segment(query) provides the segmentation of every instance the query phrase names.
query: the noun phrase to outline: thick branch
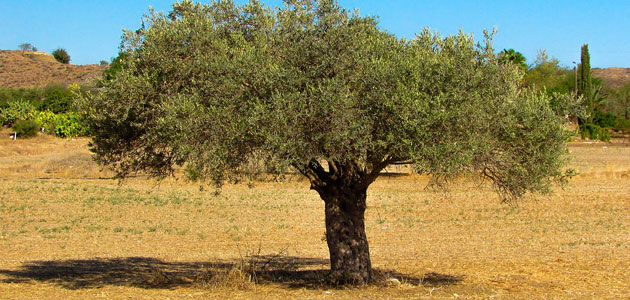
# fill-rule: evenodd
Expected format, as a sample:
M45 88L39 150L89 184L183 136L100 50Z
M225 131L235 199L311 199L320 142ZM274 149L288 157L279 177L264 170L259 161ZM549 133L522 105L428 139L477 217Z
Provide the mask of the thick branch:
M328 160L329 170L329 175L330 179L335 180L339 179L342 176L341 171L341 167L338 161L332 160Z
M393 157L388 157L390 158L385 158L380 161L374 165L371 171L366 177L363 184L366 188L372 183L373 183L380 174L380 172L388 166L388 165L393 164L400 163L404 161L408 161L408 159L397 158Z

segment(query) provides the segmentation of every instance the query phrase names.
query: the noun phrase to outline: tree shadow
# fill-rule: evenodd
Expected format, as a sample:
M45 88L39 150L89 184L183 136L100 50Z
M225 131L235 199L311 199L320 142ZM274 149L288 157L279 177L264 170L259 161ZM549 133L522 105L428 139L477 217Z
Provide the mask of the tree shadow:
M235 269L247 274L247 278L257 284L279 284L287 288L308 289L333 288L337 286L329 282L328 260L323 259L273 255L261 255L248 257L240 261L188 262L169 262L149 257L100 258L85 260L68 260L34 261L26 263L16 270L0 270L0 275L6 276L0 283L25 283L40 282L57 284L67 289L90 289L103 287L108 285L134 287L149 289L166 289L189 286L204 286L203 281L221 276ZM461 281L462 277L433 273L429 273L420 278L391 271L375 270L376 284L387 284L387 279L394 278L401 283L435 286L456 284Z

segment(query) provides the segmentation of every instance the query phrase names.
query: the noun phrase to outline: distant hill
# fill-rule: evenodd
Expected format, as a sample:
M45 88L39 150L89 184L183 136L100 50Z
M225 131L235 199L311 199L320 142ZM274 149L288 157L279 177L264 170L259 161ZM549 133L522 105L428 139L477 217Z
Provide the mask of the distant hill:
M602 69L598 68L592 68L592 76L596 78L600 78L604 81L604 86L608 89L616 89L626 84L630 83L630 68L620 68L613 67L609 68Z
M64 64L57 62L51 54L40 52L24 52L20 50L0 50L0 87L8 87L12 88L23 87L43 87L49 84L58 84L65 85L76 83L83 85L86 84L92 84L101 77L103 72L106 67L98 65L80 65Z

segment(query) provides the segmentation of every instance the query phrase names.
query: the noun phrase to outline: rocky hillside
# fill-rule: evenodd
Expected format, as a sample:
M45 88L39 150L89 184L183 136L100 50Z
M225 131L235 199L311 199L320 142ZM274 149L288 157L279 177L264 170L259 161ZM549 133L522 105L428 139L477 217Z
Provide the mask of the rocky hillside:
M76 83L83 85L86 84L93 84L96 80L100 78L105 67L98 65L81 65L63 64L56 61L51 54L40 52L24 52L20 50L0 50L0 87L43 87L49 84L58 84L65 85Z
M597 78L601 78L604 82L604 86L609 89L616 89L626 84L630 83L630 68L617 68L614 67L602 69L596 68L592 69L592 76Z

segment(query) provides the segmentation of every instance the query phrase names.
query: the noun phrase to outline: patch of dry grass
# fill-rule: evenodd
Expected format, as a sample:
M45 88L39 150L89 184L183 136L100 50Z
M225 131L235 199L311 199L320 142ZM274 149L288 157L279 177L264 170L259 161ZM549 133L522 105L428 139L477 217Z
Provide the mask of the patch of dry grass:
M103 72L106 67L98 65L81 65L63 64L56 61L51 54L40 52L25 52L18 50L0 50L0 86L12 88L25 87L44 87L49 84L59 84L66 85L74 83L81 84L92 84L101 77Z
M361 288L332 288L326 284L328 250L322 238L324 231L323 203L305 181L225 186L219 196L182 181L168 180L160 184L141 178L133 178L121 186L109 179L88 159L87 140L63 140L41 135L32 140L0 141L0 298L12 299L167 298L216 299L385 299L621 299L630 297L627 273L630 268L630 187L628 175L630 148L611 145L572 145L573 166L581 173L568 187L551 196L529 199L516 206L501 205L488 187L479 187L474 182L460 181L445 194L423 190L428 178L421 176L383 176L369 190L366 226L374 266L385 283Z

